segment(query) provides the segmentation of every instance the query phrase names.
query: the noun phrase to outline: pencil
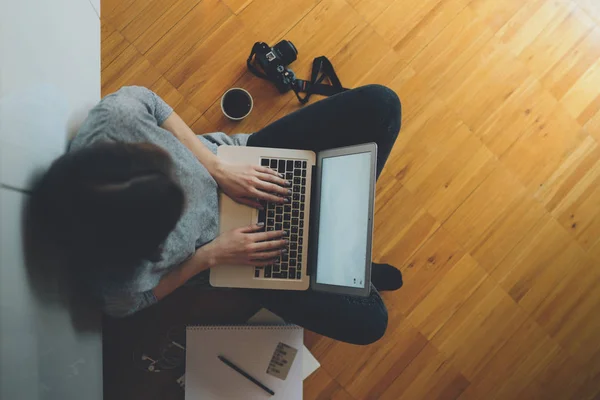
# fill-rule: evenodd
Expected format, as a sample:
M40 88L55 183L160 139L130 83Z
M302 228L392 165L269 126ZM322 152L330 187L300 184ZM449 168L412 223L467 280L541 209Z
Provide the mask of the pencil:
M270 389L254 378L237 366L223 356L219 354L218 359L220 360L228 366L237 372L256 385L271 395L272 395L276 394Z

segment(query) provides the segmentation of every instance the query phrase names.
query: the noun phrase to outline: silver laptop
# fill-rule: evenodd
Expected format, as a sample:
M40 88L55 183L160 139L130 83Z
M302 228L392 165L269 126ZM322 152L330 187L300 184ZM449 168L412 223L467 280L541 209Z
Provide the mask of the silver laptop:
M211 286L289 290L306 290L310 287L316 290L368 297L370 290L372 237L377 146L374 142L361 145L333 149L315 153L311 151L235 146L219 146L218 156L231 163L248 164L257 164L271 168L284 175L286 179L292 182L292 196L287 204L268 203L264 210L258 210L237 203L222 193L220 197L220 231L224 232L254 223L264 222L266 230L286 230L289 243L288 253L271 266L253 267L233 265L211 269L210 280Z

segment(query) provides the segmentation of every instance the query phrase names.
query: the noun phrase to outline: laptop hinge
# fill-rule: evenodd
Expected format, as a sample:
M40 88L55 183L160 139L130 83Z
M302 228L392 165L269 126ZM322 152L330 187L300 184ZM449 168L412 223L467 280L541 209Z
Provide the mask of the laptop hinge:
M315 205L317 204L316 194L317 176L317 166L313 164L311 172L311 199L309 211L309 220L308 243L309 243L307 257L308 261L307 266L307 275L311 276L313 272L313 269L316 264L317 254L317 244L318 218Z

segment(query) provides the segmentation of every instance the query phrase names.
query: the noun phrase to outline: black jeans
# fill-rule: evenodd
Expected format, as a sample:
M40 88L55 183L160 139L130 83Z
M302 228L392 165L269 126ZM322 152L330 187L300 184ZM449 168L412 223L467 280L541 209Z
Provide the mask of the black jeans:
M312 150L316 152L327 149L371 142L376 142L378 147L377 164L377 178L383 168L398 135L401 123L401 106L397 95L388 88L377 85L369 85L345 92L320 101L282 118L250 136L247 146ZM264 290L252 291L264 307L274 312L286 320L333 339L356 344L368 344L374 342L383 336L387 327L388 317L385 305L376 289L372 287L370 297L362 298L312 291L290 291Z

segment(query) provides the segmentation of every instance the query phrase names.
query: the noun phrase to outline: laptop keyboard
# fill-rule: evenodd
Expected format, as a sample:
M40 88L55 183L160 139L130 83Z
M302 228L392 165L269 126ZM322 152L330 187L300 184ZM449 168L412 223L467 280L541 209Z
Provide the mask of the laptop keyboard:
M266 231L283 230L287 232L286 237L289 241L288 253L284 255L273 265L262 267L255 267L255 278L297 280L302 279L302 274L305 263L303 259L304 237L304 223L306 203L305 198L307 175L307 161L267 157L262 157L261 165L272 169L284 175L286 180L292 182L292 195L288 204L267 203L265 209L259 212L258 222L264 222Z

